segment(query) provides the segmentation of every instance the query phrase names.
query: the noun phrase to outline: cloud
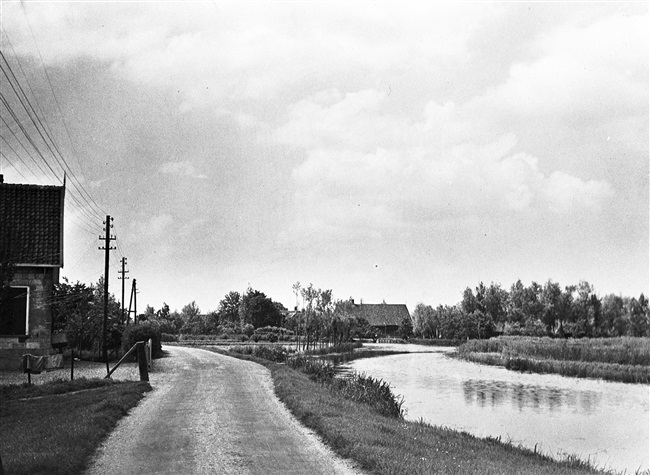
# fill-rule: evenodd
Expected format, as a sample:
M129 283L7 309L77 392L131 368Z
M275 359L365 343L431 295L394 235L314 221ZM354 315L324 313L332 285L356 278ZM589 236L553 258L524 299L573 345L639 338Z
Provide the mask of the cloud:
M159 171L164 174L170 174L175 176L179 176L198 179L208 179L207 175L199 173L191 162L187 161L183 161L179 162L166 162L160 166Z

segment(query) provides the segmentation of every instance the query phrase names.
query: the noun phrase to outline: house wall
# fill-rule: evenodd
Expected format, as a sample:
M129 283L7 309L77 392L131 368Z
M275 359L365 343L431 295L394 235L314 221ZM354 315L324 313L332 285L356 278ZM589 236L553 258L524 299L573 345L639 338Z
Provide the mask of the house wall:
M379 336L381 335L393 337L398 336L399 332L399 327L396 325L370 325L375 330L377 335Z
M58 283L58 268L46 267L18 267L11 283L11 287L29 287L28 313L27 317L28 329L27 338L16 336L0 336L0 369L18 370L20 366L22 356L27 353L40 356L56 353L51 345L52 317L50 303L54 283Z

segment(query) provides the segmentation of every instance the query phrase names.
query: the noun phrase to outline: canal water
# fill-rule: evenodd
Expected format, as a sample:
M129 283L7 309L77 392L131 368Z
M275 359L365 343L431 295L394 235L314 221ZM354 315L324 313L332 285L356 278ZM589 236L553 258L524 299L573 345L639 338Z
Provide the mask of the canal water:
M413 345L365 345L366 346L407 350L413 353L356 360L343 367L388 381L396 394L403 396L407 420L417 420L468 432L481 437L494 436L561 459L572 453L583 460L588 460L598 467L634 473L638 469L645 470L649 468L650 386L565 377L557 375L526 374L495 367L468 362L450 357L453 348L438 348Z

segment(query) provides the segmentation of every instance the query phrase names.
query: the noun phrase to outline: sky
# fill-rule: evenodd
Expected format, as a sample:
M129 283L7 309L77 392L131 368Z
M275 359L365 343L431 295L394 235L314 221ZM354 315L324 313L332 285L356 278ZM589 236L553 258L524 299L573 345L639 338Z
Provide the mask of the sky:
M106 214L113 218L114 251L110 251L110 290L121 301L120 258L127 257L127 304L132 279L137 279L139 313L148 305L178 309L195 300L203 312L215 310L226 293L252 287L291 308L297 303L291 287L297 281L333 291L334 298L376 303L452 305L461 300L463 289L494 281L507 289L520 278L525 285L550 279L564 286L587 280L599 295L649 293L648 2L164 2L15 2L1 1L3 70L12 70L66 162L59 164L42 142L37 154L3 104L0 165L5 182L60 185L66 170L65 264L61 274L74 282L95 283L104 272L104 254L98 248ZM1 90L39 149L39 136L2 75Z

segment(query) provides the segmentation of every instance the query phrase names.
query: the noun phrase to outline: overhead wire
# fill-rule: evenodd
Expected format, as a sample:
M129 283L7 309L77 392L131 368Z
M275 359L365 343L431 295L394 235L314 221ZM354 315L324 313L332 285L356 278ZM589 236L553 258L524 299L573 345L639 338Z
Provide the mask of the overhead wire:
M31 168L15 150L6 140L5 138L0 135L0 138L6 145L29 171L31 174L42 182L38 177L38 176ZM12 166L26 181L27 179L18 169L13 163ZM8 160L7 156L3 154L7 159ZM4 118L3 121L4 123Z
M0 156L2 156L14 169L23 179L27 180L27 178L23 175L21 171L16 168L16 167L2 151L1 149L0 152ZM20 159L19 155L18 158Z
M72 187L76 193L66 193L66 197L72 206L78 210L79 214L72 214L72 223L80 229L91 234L96 233L92 229L95 225L96 219L102 219L106 214L79 180L52 137L51 128L39 103L35 98L34 91L10 40L8 34L4 32L5 37L14 54L14 59L25 80L33 101L29 97L16 75L5 54L0 49L0 67L18 102L27 114L29 121L60 169L69 176ZM3 104L29 144L34 150L41 160L37 160L27 149L22 141L3 118L3 121L15 139L30 158L37 166L44 176L48 176L47 169L60 183L61 180L43 152L20 119L10 102L1 91ZM74 152L73 156L83 174L82 168L78 153L64 117L61 106L52 86L52 82L28 18L25 14L34 43L48 84L58 111L63 126L71 147ZM9 143L2 137L3 141L8 144L11 150L34 176L38 176ZM116 254L111 252L113 259L111 270L122 265ZM120 243L112 239L120 253L124 255ZM75 265L88 255L88 250ZM107 232L110 233L110 223L107 223ZM24 175L14 166L17 172L26 179ZM45 163L47 170L40 164Z
M52 85L50 77L46 67L39 47L29 21L26 16L32 38L37 50L41 65L43 69L51 92L53 97L62 123L70 144L73 150L73 156L78 164L83 178L83 167L81 162L73 140L62 112L60 103ZM33 97L36 97L30 83L27 75L23 69L22 64L7 33L3 32L6 40L10 47L13 53L13 56L22 74L26 81L30 91ZM45 115L40 107L40 105L37 101L36 104L45 120Z
M56 172L53 169L33 141L18 118L15 112L8 103L4 95L0 90L0 100L14 120L19 129L21 130L38 155L42 158L45 164L55 178L58 179ZM26 148L22 142L3 118L1 118L2 121L28 155L45 176L48 176L47 172ZM80 201L76 197L74 194L66 194L66 197L78 204L79 208L85 215L91 221L96 219Z
M22 124L17 117L15 113L6 100L4 95L0 90L0 101L5 107L18 126L18 127L25 136L37 153L43 160L43 161L55 179L58 179L55 172L35 145L31 138L24 128ZM30 156L35 162L44 175L49 177L47 172L44 168L40 166L39 162L34 159L30 153ZM8 127L13 136L19 141L26 151L26 149L16 134ZM7 125L3 118L3 122Z
M85 194L88 199L84 198L84 200L98 216L101 216L100 212L102 211L99 206L77 178L67 161L52 138L47 126L47 120L45 117L41 120L17 79L5 56L4 56L0 50L0 53L13 77L17 85L31 109L42 129L57 153L55 154L49 146L38 128L37 130L50 150L53 156L57 161L62 170L67 171L71 178L72 184L79 187L77 189L82 197ZM31 86L27 77L26 79L31 91ZM51 83L49 83L50 88L54 94ZM46 74L49 82L49 75ZM54 95L57 104L58 104L58 101ZM34 120L30 114L30 119ZM57 158L57 154L61 159ZM71 143L74 149L74 144ZM91 204L88 200L89 200L93 203ZM45 126L43 123L45 120Z
M3 60L7 69L11 75L11 79L1 62L0 67L14 93L23 107L34 127L52 156L59 166L61 170L70 174L73 187L75 187L83 201L88 205L91 211L100 217L99 207L81 184L77 178L48 131L25 92L12 69L4 54L0 50L0 56ZM32 140L29 141L36 148L37 148ZM88 198L93 201L94 205L90 202ZM42 157L45 161L45 157L39 153ZM84 196L83 190L88 197Z

